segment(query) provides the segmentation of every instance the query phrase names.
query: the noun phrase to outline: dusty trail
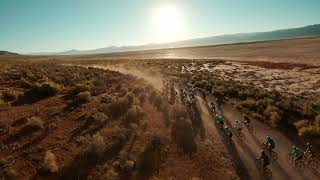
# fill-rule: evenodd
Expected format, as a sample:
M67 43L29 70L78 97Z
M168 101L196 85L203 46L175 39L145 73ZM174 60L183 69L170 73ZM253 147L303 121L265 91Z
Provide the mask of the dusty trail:
M227 145L216 126L215 127L214 122L209 112L205 103L201 97L197 96L196 98L198 107L200 111L202 121L205 129L206 135L206 140L208 144L213 145L214 153L220 155L220 159L229 162L227 163L232 162L232 167L234 167L238 176L242 179L246 179L246 180L250 179L250 177L245 168L244 164L241 162L237 152L235 152L236 148L231 148ZM225 171L228 171L228 166L230 169L230 166L231 165L225 164Z
M286 180L288 179L307 180L305 179L311 180L320 179L320 175L319 171L315 172L306 167L305 171L302 173L297 172L286 160L286 155L290 150L293 144L290 140L279 132L266 126L260 122L254 121L252 124L255 132L252 136L245 127L243 131L245 136L245 140L243 141L235 137L234 139L235 147L239 153L241 160L248 169L251 177L254 179L259 176L258 171L256 167L254 162L254 158L259 155L259 153L262 148L261 144L265 139L267 135L272 136L276 141L276 151L278 155L278 160L271 163L270 168L273 174L272 179L282 179ZM222 108L222 112L228 124L234 124L234 121L238 119L240 120L242 116L233 106L229 105L223 105Z

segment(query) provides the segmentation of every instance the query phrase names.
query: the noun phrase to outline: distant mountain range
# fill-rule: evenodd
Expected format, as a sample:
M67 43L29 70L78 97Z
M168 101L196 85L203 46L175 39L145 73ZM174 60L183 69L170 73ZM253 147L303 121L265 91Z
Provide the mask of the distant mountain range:
M150 44L139 46L111 46L103 48L96 49L90 50L73 50L61 52L51 53L35 53L32 55L74 55L89 54L110 53L117 52L134 51L155 49L184 47L203 46L212 45L227 44L247 42L265 41L272 40L287 39L305 37L316 36L320 36L320 24L315 24L317 25L312 25L296 28L278 30L265 32L243 33L234 34L230 34L208 37L187 40L168 43L158 44Z
M19 54L11 52L5 51L0 51L0 56L3 55L19 55Z

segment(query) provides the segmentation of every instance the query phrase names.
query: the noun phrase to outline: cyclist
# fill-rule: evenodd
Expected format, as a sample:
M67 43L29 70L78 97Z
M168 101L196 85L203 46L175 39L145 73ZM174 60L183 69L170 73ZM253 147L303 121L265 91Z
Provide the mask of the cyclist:
M216 123L220 125L221 129L223 127L224 123L224 119L221 115L217 114L216 115L215 120L216 118Z
M264 169L269 165L270 165L270 159L264 151L265 150L261 150L260 155L260 157L256 159L260 161L261 165Z
M213 113L216 113L215 109L215 105L213 101L210 101L209 104L210 108L212 109Z
M303 156L303 154L302 150L295 146L293 146L292 149L291 155L292 153L294 160L294 166L296 166L296 163L301 160L302 160Z
M311 143L307 142L306 147L307 145L307 148L305 152L307 158L313 158L314 156L313 149L313 145Z
M225 133L227 136L228 137L231 139L233 135L231 129L228 127L226 125L224 131L225 129Z
M238 133L240 134L243 128L243 127L242 123L238 120L236 120L235 123L234 127L235 127Z
M245 114L243 114L243 121L247 126L250 125L251 121L247 115Z
M275 143L274 139L269 136L267 136L265 145L266 145L268 150L270 151L274 149L275 147Z

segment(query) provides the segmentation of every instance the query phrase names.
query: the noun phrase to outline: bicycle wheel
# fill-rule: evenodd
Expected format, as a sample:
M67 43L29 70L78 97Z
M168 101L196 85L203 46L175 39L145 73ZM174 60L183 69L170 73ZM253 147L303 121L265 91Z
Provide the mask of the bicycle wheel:
M273 160L277 160L278 156L276 152L272 151L270 153L272 157Z
M318 162L315 160L309 160L308 165L310 167L315 170L318 168Z
M296 167L298 171L303 172L305 168L305 166L303 162L302 161L298 161L297 163L296 161L296 166L294 167Z
M291 163L292 165L293 158L290 152L289 154L287 154L286 159L290 165Z
M272 177L272 173L270 169L269 168L265 168L264 173L264 177L267 179L271 179Z
M248 131L251 133L255 132L254 131L252 127L250 126L248 126Z

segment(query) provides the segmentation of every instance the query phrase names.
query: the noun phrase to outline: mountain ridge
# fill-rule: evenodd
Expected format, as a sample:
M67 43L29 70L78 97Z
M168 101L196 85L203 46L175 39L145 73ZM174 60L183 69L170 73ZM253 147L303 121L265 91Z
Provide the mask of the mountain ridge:
M296 28L283 29L263 32L240 33L232 34L225 34L216 36L212 36L185 40L167 43L155 44L148 44L137 46L110 46L96 49L88 50L76 50L74 49L66 51L49 53L51 52L41 53L32 53L32 55L72 55L95 54L111 53L132 51L149 50L171 48L191 47L200 46L207 46L211 45L230 44L237 43L254 42L274 40L287 39L307 37L314 36L320 36L320 24L315 24Z

